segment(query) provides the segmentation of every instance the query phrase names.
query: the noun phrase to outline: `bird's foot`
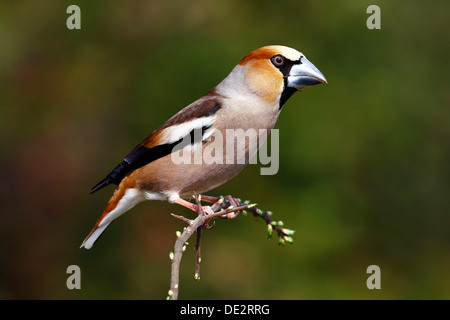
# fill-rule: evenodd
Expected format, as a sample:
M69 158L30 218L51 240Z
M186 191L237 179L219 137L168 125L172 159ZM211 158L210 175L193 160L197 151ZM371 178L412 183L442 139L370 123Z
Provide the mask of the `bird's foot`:
M225 201L226 199L230 204L231 205L227 208L231 209L231 207L238 207L240 206L240 202L239 199L234 198L230 195L229 195L225 197ZM241 210L237 211L231 212L226 215L227 219L233 219L237 217L242 211L243 210Z
M228 203L228 207L224 207L227 209L231 209L234 207L239 207L240 205L240 199L236 198L234 198L230 195L228 195L224 197L217 197L201 195L201 199L207 202L215 204L222 200L222 203L225 199ZM237 217L242 211L241 210L239 211L230 212L224 216L228 219L233 219Z
M200 214L200 209L207 215L214 214L214 212L211 206L196 206L197 208L197 214ZM202 226L202 228L208 230L212 229L215 225L215 221L213 221L212 225L209 225L210 221L211 220L207 220Z
M209 215L214 213L213 209L209 206L199 206L195 204L185 200L181 198L177 198L174 202L183 206L197 213L197 214L201 214L202 212L206 215ZM207 221L201 228L209 230L213 228L215 224L215 222L214 221L212 225L209 225L209 221Z

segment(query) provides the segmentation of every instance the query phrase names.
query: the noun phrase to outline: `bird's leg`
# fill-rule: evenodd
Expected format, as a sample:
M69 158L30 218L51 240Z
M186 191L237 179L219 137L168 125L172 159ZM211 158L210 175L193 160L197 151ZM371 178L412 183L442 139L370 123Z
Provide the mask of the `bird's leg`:
M201 198L201 200L203 200L207 202L215 204L213 203L215 203L221 199L220 197L216 197L212 196L202 195Z
M180 198L174 201L174 202L187 208L199 214L199 206L188 201ZM212 214L214 213L210 206L201 206L202 209L207 215Z

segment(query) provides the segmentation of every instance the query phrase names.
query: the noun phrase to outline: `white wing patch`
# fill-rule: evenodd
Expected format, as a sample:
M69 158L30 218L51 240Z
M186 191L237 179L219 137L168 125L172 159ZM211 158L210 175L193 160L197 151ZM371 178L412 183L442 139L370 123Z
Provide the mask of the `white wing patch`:
M215 120L213 115L208 117L197 118L178 125L174 125L163 130L161 135L162 139L161 140L161 144L168 144L176 142L183 138L187 136L194 130L200 130L205 127L209 127L213 125ZM214 129L210 128L204 132L202 136L202 140L209 138L212 134L213 130Z

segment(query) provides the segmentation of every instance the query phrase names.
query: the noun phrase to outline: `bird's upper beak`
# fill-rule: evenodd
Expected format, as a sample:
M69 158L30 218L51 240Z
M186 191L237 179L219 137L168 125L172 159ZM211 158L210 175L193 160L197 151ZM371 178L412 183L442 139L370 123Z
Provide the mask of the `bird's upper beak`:
M287 86L294 88L298 90L311 86L323 83L327 83L327 81L323 74L308 60L304 57L301 57L300 62L302 63L293 65L289 73Z

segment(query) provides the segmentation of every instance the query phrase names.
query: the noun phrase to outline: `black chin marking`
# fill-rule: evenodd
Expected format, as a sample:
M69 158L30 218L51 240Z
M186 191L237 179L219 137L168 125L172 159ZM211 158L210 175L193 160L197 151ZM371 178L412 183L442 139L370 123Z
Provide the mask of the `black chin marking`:
M301 59L294 61L288 59L284 57L283 58L285 59L285 63L283 65L279 66L274 66L282 73L284 81L284 88L280 98L279 105L279 110L281 110L284 104L297 90L297 89L290 87L287 86L288 82L288 78L291 70L293 66L297 64L301 64Z
M281 110L284 104L297 90L297 89L291 87L287 87L285 83L285 87L281 95L279 103L279 110Z

